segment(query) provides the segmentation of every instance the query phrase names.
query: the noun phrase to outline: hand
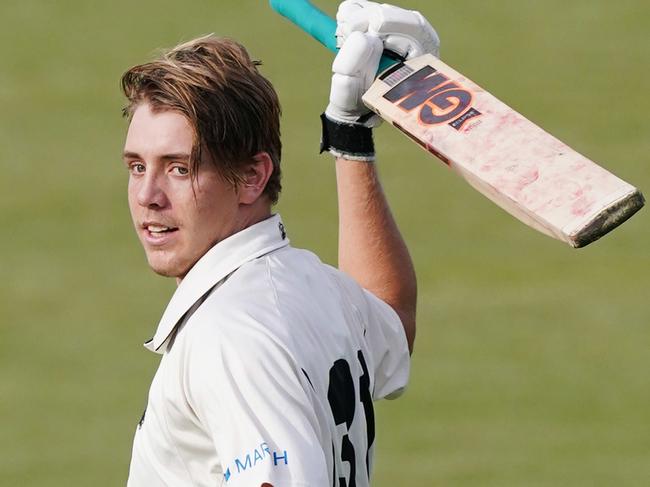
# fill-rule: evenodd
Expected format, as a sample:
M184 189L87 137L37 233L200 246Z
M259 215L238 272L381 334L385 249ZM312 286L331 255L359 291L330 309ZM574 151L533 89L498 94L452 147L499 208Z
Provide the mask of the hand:
M383 41L384 48L395 53L404 59L410 59L428 53L438 57L440 42L437 33L429 23L419 12L407 10L387 4L381 4L364 0L345 0L340 4L337 14L337 44L340 48L353 32L362 32L377 36Z
M329 103L325 112L321 115L322 127L321 152L328 151L337 157L366 162L374 161L375 157L371 128L379 124L380 120L378 116L373 114L362 102L362 96L372 83L376 74L383 49L382 41L376 36L359 32L352 32L339 50L332 67L333 72Z
M388 49L406 60L427 53L439 56L439 39L437 33L419 12L406 10L389 5L363 0L345 0L339 7L337 14L337 44L340 49L332 67L333 72L329 103L322 117L323 129L320 152L327 150L337 156L364 161L374 161L374 146L370 129L380 124L381 120L364 105L361 97L373 82L383 50Z
M379 117L373 114L362 102L362 96L374 81L383 49L382 41L376 36L355 31L350 33L340 49L332 65L332 77L329 104L325 112L326 117L337 123L364 125L366 127L373 127L379 125L380 121Z

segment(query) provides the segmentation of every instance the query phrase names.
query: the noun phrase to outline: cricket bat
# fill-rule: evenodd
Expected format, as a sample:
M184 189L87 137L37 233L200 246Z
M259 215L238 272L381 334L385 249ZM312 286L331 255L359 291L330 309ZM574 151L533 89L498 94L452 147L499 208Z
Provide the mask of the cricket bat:
M365 104L429 153L435 156L465 179L469 184L503 209L534 229L578 248L595 241L627 220L644 205L644 198L640 191L571 148L533 123L463 75L433 56L428 54L401 63L383 56L378 77L362 98ZM306 0L270 0L272 8L296 24L331 50L336 51L336 22Z

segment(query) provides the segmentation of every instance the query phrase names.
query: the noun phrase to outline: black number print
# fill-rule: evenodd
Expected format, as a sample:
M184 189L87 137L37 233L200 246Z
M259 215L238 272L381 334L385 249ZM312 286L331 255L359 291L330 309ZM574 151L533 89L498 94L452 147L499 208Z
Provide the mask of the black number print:
M336 425L345 424L348 433L353 423L357 401L357 397L354 380L348 362L343 359L338 359L330 369L329 378L328 399ZM368 449L372 445L375 436L374 413L370 391L370 378L366 363L361 350L356 354L364 374L359 378L360 400L365 412ZM350 464L350 476L349 481L343 476L338 477L338 487L356 487L356 460L355 449L347 433L342 436L340 448L341 460ZM366 451L366 468L369 476L369 464L368 451Z

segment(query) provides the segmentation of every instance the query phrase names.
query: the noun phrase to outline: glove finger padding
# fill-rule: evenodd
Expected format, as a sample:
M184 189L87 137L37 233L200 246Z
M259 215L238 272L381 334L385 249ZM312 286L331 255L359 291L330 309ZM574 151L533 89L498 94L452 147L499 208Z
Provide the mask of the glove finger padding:
M366 32L378 36L384 43L385 49L390 50L407 60L429 52L439 58L439 38L435 30L419 12L407 10L387 4L379 4L371 1L361 0L346 0L340 4L337 14L337 43L339 47L344 43L352 32Z
M382 41L375 36L353 32L347 39L334 60L332 67L333 74L329 102L326 113L329 118L335 121L347 123L361 123L360 119L371 111L362 103L362 96L374 81L383 49ZM371 124L368 120L362 123L367 126L374 126L378 124L378 116Z
M376 35L384 40L384 47L407 59L430 53L439 58L439 39L437 33L419 12L406 10L388 5L383 5L376 15L371 18L368 27L368 33Z
M345 1L340 4L336 15L337 25L336 33L337 43L337 47L341 48L348 36L353 32L362 32L364 33L368 31L368 25L370 16L364 5L369 2L356 0L358 1Z

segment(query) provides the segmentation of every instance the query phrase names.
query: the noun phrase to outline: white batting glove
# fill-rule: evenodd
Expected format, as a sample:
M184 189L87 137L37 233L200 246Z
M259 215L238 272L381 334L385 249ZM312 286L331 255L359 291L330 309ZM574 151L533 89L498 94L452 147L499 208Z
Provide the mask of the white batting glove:
M323 124L323 131L321 143L321 152L327 150L336 155L355 160L370 161L374 160L374 150L372 139L371 128L381 123L379 117L373 114L362 102L362 96L374 81L383 50L382 41L376 36L359 32L351 32L341 47L332 65L333 70L329 103L325 112L321 117Z
M378 36L383 42L385 49L393 52L403 59L410 59L428 53L439 57L440 40L435 30L419 12L407 10L387 4L380 4L375 2L363 0L345 0L340 4L337 14L337 46L341 47L353 32L363 32Z
M325 112L329 119L342 123L361 124L371 128L377 124L365 119L370 110L362 103L362 96L371 85L375 78L383 49L381 40L376 36L365 34L358 32L352 32L341 47L332 65L332 77L329 104Z

